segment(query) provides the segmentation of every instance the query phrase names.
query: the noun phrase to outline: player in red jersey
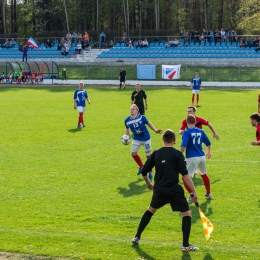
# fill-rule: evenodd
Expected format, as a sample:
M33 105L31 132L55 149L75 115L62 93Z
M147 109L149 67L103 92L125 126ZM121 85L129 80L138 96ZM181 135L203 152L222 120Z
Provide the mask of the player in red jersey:
M259 93L258 100L258 113L260 116L260 95Z
M253 113L250 117L251 123L252 126L256 127L256 141L252 141L251 144L251 145L256 146L256 145L260 145L260 115L256 113L254 115Z
M215 131L212 125L208 121L203 118L195 116L196 110L196 107L194 106L189 106L187 110L187 115L192 114L194 115L196 119L196 124L195 126L200 129L202 129L202 125L205 125L209 127L213 134L213 138L217 138L215 139L219 140L219 136L218 135ZM184 119L183 121L180 129L179 132L181 134L183 133L186 128L187 130L187 119Z

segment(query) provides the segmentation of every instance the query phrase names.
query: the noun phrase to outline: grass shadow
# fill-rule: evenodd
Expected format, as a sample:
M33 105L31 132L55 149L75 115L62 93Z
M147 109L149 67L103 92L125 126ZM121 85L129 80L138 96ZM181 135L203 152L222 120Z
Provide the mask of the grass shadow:
M143 250L141 249L139 245L132 245L132 248L136 250L137 254L139 255L141 259L145 259L154 260L156 259L150 255Z
M147 188L145 184L140 186L141 185L137 185L141 182L143 183L143 179L138 179L138 180L133 182L129 184L128 183L128 188L122 187L118 187L117 189L121 195L123 195L125 197L130 197L134 195L138 195L143 193Z
M69 129L68 132L73 133L79 132L83 130L82 129L81 127L76 127L78 128Z
M212 258L212 257L208 252L203 259L204 260L214 260L214 258Z
M211 208L210 204L212 200L208 199L205 202L201 203L199 203L199 205L202 211L207 218L209 218L213 213L212 206ZM200 221L200 217L198 209L195 205L196 204L192 204L190 208L191 208L192 212L192 222L193 224L197 222L198 221Z
M183 252L181 259L182 260L191 260L192 259L189 252Z

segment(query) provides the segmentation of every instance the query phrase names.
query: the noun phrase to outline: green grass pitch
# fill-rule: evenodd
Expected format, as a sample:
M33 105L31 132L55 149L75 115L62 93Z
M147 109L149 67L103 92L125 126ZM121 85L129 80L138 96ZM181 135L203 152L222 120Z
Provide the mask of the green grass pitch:
M178 213L172 213L170 207L166 206L157 212L144 232L139 247L132 247L131 240L135 233L141 217L149 205L152 193L147 190L141 177L136 176L137 166L130 155L130 146L121 145L120 139L124 132L124 119L129 115L130 95L133 89L119 90L115 87L93 87L87 88L92 104L87 106L85 117L86 129L76 129L78 113L73 108L73 92L77 87L58 87L23 88L5 87L0 88L1 109L0 114L1 135L0 140L0 183L0 251L16 252L33 255L91 260L106 259L154 259L158 260L179 259L205 260L260 259L259 168L260 147L253 147L249 144L255 139L255 129L250 124L249 116L257 110L257 98L260 90L236 89L204 89L201 93L200 107L195 114L210 120L220 137L219 141L214 140L208 127L203 128L212 141L212 159L207 162L208 173L211 180L213 200L208 202L204 197L204 187L200 177L196 176L194 180L202 210L215 226L210 242L206 244L197 208L194 204L190 206L193 215L190 242L199 247L201 251L188 254L181 253L181 219ZM178 134L175 147L179 148L181 138L178 133L181 122L186 115L186 109L191 101L191 91L187 88L142 87L148 94L149 109L146 114L148 119L159 129L171 128ZM150 130L153 149L162 147L161 137ZM141 148L139 153L144 161L144 152Z

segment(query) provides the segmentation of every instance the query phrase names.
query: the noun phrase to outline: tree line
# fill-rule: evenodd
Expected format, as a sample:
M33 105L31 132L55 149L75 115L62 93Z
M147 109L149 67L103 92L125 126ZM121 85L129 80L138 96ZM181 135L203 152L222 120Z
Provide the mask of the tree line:
M123 35L124 32L131 36L148 36L179 35L181 29L192 31L206 29L218 29L225 28L234 29L240 34L260 34L260 5L254 0L142 0L33 0L1 0L0 10L0 38L11 37L38 37L65 36L68 31L84 34L85 30L96 40L101 31L105 32L108 40Z

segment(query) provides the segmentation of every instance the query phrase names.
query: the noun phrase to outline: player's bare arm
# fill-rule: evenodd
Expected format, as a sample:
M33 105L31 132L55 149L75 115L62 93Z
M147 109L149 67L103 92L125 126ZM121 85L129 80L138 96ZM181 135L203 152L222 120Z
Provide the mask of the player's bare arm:
M210 123L208 123L208 127L209 127L213 134L213 138L216 138L216 140L219 140L219 136L218 135L215 131L213 127Z
M147 175L145 176L143 176L143 178L146 183L147 187L149 190L153 190L153 185L148 178Z
M183 154L184 152L186 148L186 147L181 146L180 149L180 150Z
M207 146L206 149L205 155L207 159L211 159L211 155L210 150L211 146Z
M145 99L145 110L149 109L148 108L148 101L149 100Z
M158 134L162 133L162 130L161 129L157 130L151 122L149 122L148 125L154 132Z
M74 98L74 109L76 109L77 108L76 101Z
M125 133L125 135L129 135L130 131L130 128L126 128Z
M91 104L91 102L89 98L85 99L88 101L88 104Z

